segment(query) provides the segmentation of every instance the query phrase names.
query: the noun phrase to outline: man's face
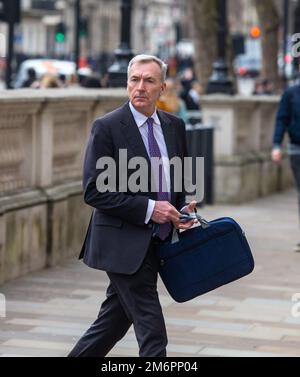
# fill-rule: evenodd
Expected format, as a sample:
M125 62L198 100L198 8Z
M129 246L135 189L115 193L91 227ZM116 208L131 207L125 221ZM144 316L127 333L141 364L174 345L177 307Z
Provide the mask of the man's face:
M138 62L133 64L129 73L127 87L129 98L135 109L148 117L152 115L155 109L156 102L162 93L166 85L162 81L162 77L161 70L158 64L154 62L149 62L145 63L141 62Z

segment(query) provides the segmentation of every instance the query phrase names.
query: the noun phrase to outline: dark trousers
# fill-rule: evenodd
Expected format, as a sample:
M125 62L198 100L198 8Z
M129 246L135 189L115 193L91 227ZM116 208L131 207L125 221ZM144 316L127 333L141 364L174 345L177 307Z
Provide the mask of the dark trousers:
M300 155L291 155L290 158L291 166L295 180L298 193L298 202L299 220L299 224L300 222Z
M111 273L107 273L110 281L106 294L106 299L102 304L100 311L96 320L81 338L70 353L68 357L102 357L106 356L116 343L123 338L133 323L135 333L139 347L139 355L142 357L166 357L167 335L162 311L158 296L157 288L158 266L159 262L155 251L155 247L151 245L144 261L140 269L133 275L127 275Z

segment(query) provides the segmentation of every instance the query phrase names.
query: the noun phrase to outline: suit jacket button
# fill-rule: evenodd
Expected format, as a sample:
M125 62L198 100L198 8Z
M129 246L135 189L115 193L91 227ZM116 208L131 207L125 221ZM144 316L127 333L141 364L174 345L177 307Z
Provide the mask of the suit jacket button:
M160 261L160 266L162 266L162 268L165 264L165 262L162 258Z

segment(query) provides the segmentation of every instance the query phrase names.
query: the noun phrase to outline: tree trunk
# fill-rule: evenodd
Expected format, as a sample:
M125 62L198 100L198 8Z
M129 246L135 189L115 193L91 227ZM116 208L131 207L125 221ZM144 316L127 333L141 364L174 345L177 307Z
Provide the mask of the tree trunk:
M278 70L278 56L279 44L278 39L280 22L279 15L273 0L254 0L254 2L257 12L262 33L262 69L261 76L262 78L270 81L273 85L275 90L278 90L281 86L281 82Z
M216 0L188 0L189 12L193 26L195 53L195 71L198 79L205 92L206 90L208 81L212 73L212 65L217 56L217 17Z

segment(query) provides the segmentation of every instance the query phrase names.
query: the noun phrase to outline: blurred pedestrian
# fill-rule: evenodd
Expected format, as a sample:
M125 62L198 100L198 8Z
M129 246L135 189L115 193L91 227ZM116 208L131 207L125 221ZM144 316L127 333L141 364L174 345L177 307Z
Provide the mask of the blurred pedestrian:
M40 82L40 87L41 89L50 88L62 88L62 85L60 81L59 82L59 78L52 74L45 74L42 78Z
M180 96L184 101L186 105L187 106L188 106L188 102L189 94L188 94L192 86L192 83L194 79L194 74L192 69L191 68L187 68L182 72L181 77L181 85L182 89L180 93Z
M93 73L93 74L90 75L85 77L82 81L81 84L82 87L87 88L101 88L101 80L99 75Z
M87 67L83 67L79 69L78 69L77 73L79 85L82 86L84 86L85 82L86 82L87 78L91 76L93 72L92 72L91 68Z
M253 95L270 95L274 94L274 89L273 85L271 81L266 79L262 79L264 80L260 80L256 81L254 90Z
M28 68L27 73L27 77L25 81L23 82L21 87L24 88L37 88L39 87L39 83L38 81L36 72L34 68Z
M203 95L203 90L199 82L195 80L191 83L191 87L189 91L188 92L186 100L186 106L188 110L200 110L200 100L202 93Z
M103 88L107 88L109 85L109 75L107 72L103 74L101 78L101 87Z
M72 73L67 80L67 87L70 88L76 88L80 87L78 80L78 78L76 74L74 73Z
M300 222L300 85L296 85L286 90L282 96L279 107L276 120L274 136L273 141L272 160L277 163L281 162L283 153L282 150L282 143L286 132L289 136L288 153L292 170L295 180L298 193L298 200L299 220ZM299 241L295 248L295 251L300 252L300 236Z
M159 109L167 112L172 113L177 116L184 120L185 123L189 122L188 121L188 116L186 106L184 102L179 96L176 89L175 82L171 79L167 79L165 82L166 86L164 92L157 102L156 104Z
M61 73L58 78L62 88L67 88L68 86L68 81L66 75Z

